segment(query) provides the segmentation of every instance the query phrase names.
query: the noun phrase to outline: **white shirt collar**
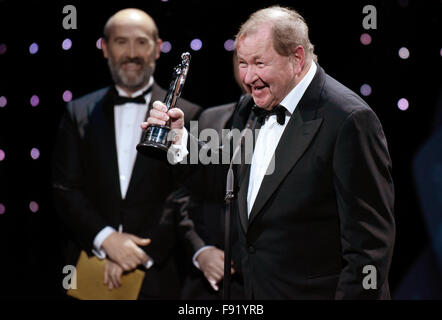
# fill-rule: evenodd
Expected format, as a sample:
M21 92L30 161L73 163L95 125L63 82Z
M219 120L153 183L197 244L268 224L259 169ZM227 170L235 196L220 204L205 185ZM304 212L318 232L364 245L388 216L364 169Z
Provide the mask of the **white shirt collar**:
M153 85L154 80L152 76L151 76L148 82L144 87L133 93L131 97L134 98L140 95L148 88ZM119 95L125 97L129 97L129 95L121 88L117 85L115 85L116 89L117 90Z
M284 106L288 110L290 114L293 114L297 105L316 74L317 67L316 63L312 60L309 70L304 77L289 93L282 101L280 104Z

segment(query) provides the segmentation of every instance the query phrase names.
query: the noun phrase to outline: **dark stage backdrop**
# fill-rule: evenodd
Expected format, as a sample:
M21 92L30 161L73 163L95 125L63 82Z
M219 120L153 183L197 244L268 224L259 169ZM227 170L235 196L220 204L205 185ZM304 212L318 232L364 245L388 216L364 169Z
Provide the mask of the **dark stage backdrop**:
M0 297L60 298L62 293L63 265L59 240L62 235L52 205L50 190L50 160L57 127L66 101L108 85L111 81L106 62L96 44L102 33L103 25L111 14L124 7L138 7L150 13L158 24L161 38L171 44L170 52L163 52L154 75L163 88L168 86L172 70L182 52L190 51L192 55L191 69L183 92L184 97L205 107L236 101L240 92L232 78L232 51L225 50L225 42L233 38L240 24L255 10L273 4L293 6L306 18L321 66L332 76L362 96L375 111L383 124L391 152L396 193L396 206L397 237L390 277L393 294L400 291L400 298L440 297L441 267L434 258L437 248L429 236L428 227L415 186L412 168L413 160L419 149L432 134L435 127L437 106L441 87L441 1L388 1L230 1L162 0L126 1L16 1L0 0L0 276ZM424 294L415 289L421 280L421 275L417 274L404 284L424 253L429 251L434 273L430 280L435 287L433 292ZM77 30L63 29L63 8L67 5L74 5L77 11ZM377 29L366 30L363 26L363 7L372 4L377 10ZM198 38L203 46L198 50L193 50L190 43Z

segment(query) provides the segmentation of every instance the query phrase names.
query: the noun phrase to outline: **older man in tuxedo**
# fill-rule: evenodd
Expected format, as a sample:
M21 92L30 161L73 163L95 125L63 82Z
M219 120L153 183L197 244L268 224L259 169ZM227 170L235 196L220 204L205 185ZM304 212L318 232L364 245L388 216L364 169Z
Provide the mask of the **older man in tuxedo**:
M112 289L120 286L122 273L140 267L147 271L139 298L178 298L180 289L177 269L173 257L175 237L175 224L162 221L164 201L175 187L171 166L166 163L144 157L137 153L136 148L143 134L138 124L145 119L153 101L164 99L166 92L154 80L153 75L156 61L160 56L161 41L154 20L143 11L136 9L125 9L114 14L105 25L102 46L104 56L108 61L114 85L94 92L70 102L62 119L54 154L53 181L55 206L71 239L65 248L69 263L74 264L81 249L100 258L108 258L102 281ZM200 111L200 107L181 98L177 104L184 112L186 119L194 119Z
M241 80L252 97L239 105L231 127L242 129L252 121L260 130L256 141L251 162L235 166L236 180L235 220L238 239L233 255L236 265L240 266L244 279L245 293L248 298L265 299L390 299L388 276L393 250L395 227L393 212L394 196L390 157L382 127L374 112L359 96L331 77L319 66L308 36L308 28L304 20L295 10L275 6L255 12L241 27L236 39ZM141 127L145 128L150 124L162 124L171 117L173 128L181 129L184 116L180 109L167 110L160 102L155 102L149 117ZM182 137L176 141L176 148L181 147L183 152L176 153L176 161L186 153L186 142L195 139L184 130L178 130ZM225 170L224 166L200 167L204 170L214 171ZM223 184L225 176L218 183Z

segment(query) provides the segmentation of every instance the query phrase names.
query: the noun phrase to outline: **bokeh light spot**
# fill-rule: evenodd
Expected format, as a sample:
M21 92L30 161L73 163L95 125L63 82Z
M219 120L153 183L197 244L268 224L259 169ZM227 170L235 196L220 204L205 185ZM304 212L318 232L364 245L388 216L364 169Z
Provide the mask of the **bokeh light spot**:
M229 39L224 42L224 46L225 50L229 51L233 51L234 49L234 40L230 39Z
M399 109L403 111L406 111L409 107L409 103L407 99L406 98L402 98L398 101L398 105L397 103Z
M35 213L39 210L39 206L37 202L33 201L31 201L29 205L29 208L31 212Z
M64 50L68 50L71 49L72 45L72 41L68 38L67 38L63 41L62 46L62 47Z
M402 47L400 48L398 53L400 58L404 59L408 59L410 55L410 54L409 50L405 47Z
M197 51L201 49L202 47L202 41L200 39L196 38L191 41L190 46L192 50Z
M370 85L368 84L363 84L360 89L361 94L364 96L368 96L372 93L372 89Z
M0 45L0 55L3 54L5 54L7 50L7 48L6 44L2 43Z
M2 108L6 106L7 104L7 100L5 96L0 96L0 107L2 107Z
M63 99L66 103L67 102L71 101L73 96L72 97L72 92L68 90L67 90L65 91L64 91L63 95Z
M30 100L30 104L34 107L38 106L40 101L38 96L37 95L33 95Z
M35 148L32 148L30 154L32 159L36 160L40 157L40 153L39 149Z
M364 45L369 45L372 41L372 37L367 33L363 33L360 38L361 43Z
M161 50L163 53L167 53L171 51L172 47L171 43L169 41L165 41L162 43Z
M29 52L32 54L36 54L38 52L39 48L38 44L34 42L34 43L31 44L29 48Z

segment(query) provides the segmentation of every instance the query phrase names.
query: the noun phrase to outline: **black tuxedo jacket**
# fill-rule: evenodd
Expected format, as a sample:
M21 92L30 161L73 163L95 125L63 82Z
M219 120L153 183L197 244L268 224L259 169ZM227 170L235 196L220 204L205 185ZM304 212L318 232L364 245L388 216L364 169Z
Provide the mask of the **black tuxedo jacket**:
M383 299L390 298L388 280L388 274L391 261L395 234L395 226L393 214L394 192L391 170L391 162L384 133L378 118L365 102L353 92L329 76L318 66L315 76L297 106L282 135L275 152L275 172L264 177L249 217L247 211L247 195L251 164L236 165L237 194L233 219L236 224L238 242L233 246L235 263L242 269L246 297L260 299ZM250 118L250 111L254 101L249 97L239 107L233 121L233 127L243 129ZM225 182L225 170L215 176L209 175L211 179ZM376 274L364 270L364 266L374 266ZM225 191L218 189L217 194L222 197Z
M138 153L125 199L121 198L115 137L114 116L114 107L110 88L104 88L75 100L67 104L67 110L61 121L53 159L53 185L55 207L68 231L76 243L68 243L68 259L75 264L80 248L91 254L94 237L106 226L111 226L118 230L118 226L122 223L125 232L152 239L151 245L143 248L154 261L154 265L147 271L142 290L144 296L167 298L176 298L179 292L178 274L172 256L175 240L174 223L163 223L162 216L166 199L175 187L172 171L173 167L166 162L150 159ZM188 120L195 118L200 111L200 107L180 98L177 104L185 113ZM167 92L154 83L151 102L164 99Z

